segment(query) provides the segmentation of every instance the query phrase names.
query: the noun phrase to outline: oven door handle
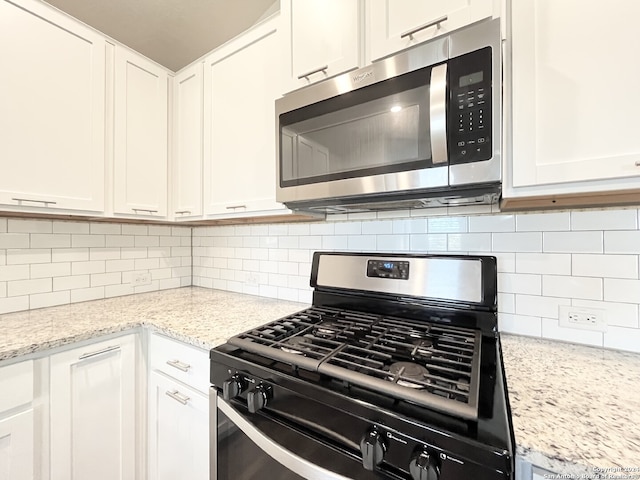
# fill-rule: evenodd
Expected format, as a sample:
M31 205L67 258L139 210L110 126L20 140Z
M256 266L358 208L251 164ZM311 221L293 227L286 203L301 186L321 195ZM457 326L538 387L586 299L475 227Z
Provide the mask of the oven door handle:
M217 408L228 417L231 422L238 428L252 441L268 455L288 469L308 480L351 480L348 478L318 466L298 456L281 446L265 435L242 416L229 404L219 396L217 399Z

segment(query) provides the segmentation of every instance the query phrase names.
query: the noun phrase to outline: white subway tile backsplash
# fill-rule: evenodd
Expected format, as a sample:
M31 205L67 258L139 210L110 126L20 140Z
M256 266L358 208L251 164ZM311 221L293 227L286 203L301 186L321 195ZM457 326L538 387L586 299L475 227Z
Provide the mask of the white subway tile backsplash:
M7 231L10 233L34 233L48 234L52 233L52 220L39 220L21 219L9 218L7 225Z
M6 252L6 265L30 264L50 263L52 259L51 249L8 249Z
M278 262L288 261L288 251L285 249L269 249L269 255L268 260Z
M260 248L277 248L278 246L278 237L274 236L267 236L265 237L260 237L260 241L259 244Z
M299 248L299 238L296 236L287 236L283 237L278 237L278 247L281 249L294 249Z
M464 216L458 217L442 217L428 218L428 233L460 233L468 231L468 218Z
M101 223L90 223L90 232L88 232L92 234L115 235L120 235L122 232L121 228L121 224Z
M53 229L52 233L86 234L90 234L90 224L83 222L75 222L57 221L53 221ZM45 233L50 233L48 232L42 232Z
M333 235L335 232L335 223L310 223L309 235L317 235L321 236L326 235Z
M134 259L134 270L146 270L158 268L160 267L159 259L155 258L149 258L145 259Z
M78 275L98 273L105 273L105 261L98 261L72 262L72 275Z
M376 242L377 248L379 251L400 252L410 251L410 237L407 235L377 235Z
M543 248L544 252L555 253L602 253L604 248L603 233L599 231L591 232L545 232L543 235Z
M516 232L512 233L492 233L493 250L497 252L542 252L542 233L538 232Z
M89 260L113 260L120 259L120 248L108 247L110 248L90 248L89 255Z
M297 289L282 287L277 287L277 298L283 300L298 302L299 300L298 291Z
M504 313L499 313L498 318L498 327L501 332L530 336L539 337L542 335L542 321L540 317L534 317Z
M260 246L259 243L259 237L257 236L244 236L246 237L242 237L242 247L247 248L255 248Z
M508 273L498 273L498 291L504 293L522 294L541 295L542 289L542 278L540 275Z
M377 217L377 213L375 212L360 212L356 213L351 213L347 214L347 219L350 220L369 220L376 219ZM336 217L338 216L333 216Z
M301 223L299 224L292 224L288 226L288 235L291 236L296 236L309 235L310 233L310 224Z
M119 285L109 285L104 287L105 298L109 298L119 296L129 295L134 294L134 287L129 284L123 284Z
M599 211L575 211L571 212L571 224L572 230L634 230L638 228L638 219L637 210L633 209L617 210L608 209Z
M143 247L126 247L121 249L121 259L139 259L148 257L148 249ZM174 248L181 248L179 247L171 247Z
M105 286L101 286L97 287L93 287L84 289L71 290L71 303L75 303L80 302L100 299L105 298Z
M446 252L448 243L447 234L416 234L414 235L410 235L410 250L416 252Z
M183 237L161 236L159 238L159 246L164 247L180 246L182 245L181 241ZM132 241L131 245L125 245L128 246L133 246L135 241ZM109 241L109 237L107 237L107 245ZM132 240L136 237L130 237ZM195 238L194 240L194 247L195 245Z
M0 218L0 233L6 233L7 231L7 219L5 218Z
M42 278L44 279L19 280L8 282L7 289L7 297L29 295L39 293L52 292L52 278Z
M544 274L567 275L571 275L572 258L570 254L517 253L515 256L515 271L519 273Z
M6 265L6 250L0 250L0 266Z
M604 300L610 302L619 302L640 304L640 280L614 279L604 278Z
M515 312L515 294L505 293L498 293L498 311L502 313L509 313L513 314L517 312Z
M122 276L121 272L111 272L113 273L92 274L90 277L90 286L93 287L109 285L120 284L122 283Z
M0 314L24 310L29 310L29 295L24 295L26 296L14 297L0 298Z
M515 215L480 215L482 216L469 217L468 222L469 232L486 232L490 233L501 232L515 232Z
M90 287L90 275L76 275L74 276L70 276L53 278L53 291L72 290L86 288Z
M603 300L603 288L602 279L598 278L564 276L550 275L543 275L542 282L542 295L550 297L566 297L579 299L596 300Z
M135 264L133 259L126 259L122 260L105 260L105 272L126 271L130 271L134 270L134 266Z
M159 240L159 236L153 236L149 235L149 236L140 235L134 237L134 247L157 247L160 245Z
M619 327L609 327L607 331L604 334L604 347L630 351L640 353L640 329L635 329Z
M89 248L65 248L61 249L52 249L52 262L66 262L85 261L89 261Z
M604 234L604 253L623 254L640 254L640 231L606 231Z
M0 282L0 298L5 298L7 295L7 282Z
M570 342L594 346L603 346L603 333L598 331L580 330L560 326L557 319L542 318L542 336L546 338Z
M362 222L362 233L370 235L373 234L389 234L393 233L393 222L390 220L379 220L373 221Z
M515 296L515 313L522 315L547 318L558 319L559 317L559 305L570 305L572 301L568 298L558 298L529 295L523 295L519 294Z
M606 277L615 278L638 279L638 256L630 255L602 255L574 254L572 257L572 274L576 276Z
M362 233L362 226L361 222L341 222L335 224L335 235L358 235Z
M30 276L32 279L52 277L61 277L71 275L71 263L67 262L61 263L32 264L30 267Z
M427 220L423 218L403 218L401 219L397 219L392 221L392 234L414 234L427 233Z
M384 210L377 212L377 219L393 219L406 218L410 217L411 210Z
M322 236L322 250L344 250L348 249L348 238L345 236Z
M30 277L30 265L7 265L5 266L0 266L0 281L9 281L29 279Z
M230 258L232 259L228 259L227 268L233 270L242 270L242 259L238 258Z
M30 235L23 233L4 233L0 235L0 249L28 248L29 248L30 244Z
M348 249L356 251L376 251L376 235L352 235L348 237Z
M121 224L121 233L124 235L148 235L148 225L126 224Z
M105 235L105 247L111 248L128 247L135 247L135 236L131 235Z
M30 234L30 244L31 248L66 248L71 247L71 234Z
M516 215L516 231L521 232L531 231L535 232L554 231L567 231L571 230L571 221L570 212L556 212L554 213L542 213L520 214Z
M286 236L287 234L288 229L288 225L286 224L272 224L268 226L270 236Z
M30 295L30 304L29 309L34 309L62 305L70 303L70 297L71 299L70 291L56 291L58 292L43 293Z
M149 225L148 228L148 235L153 236L170 236L171 234L172 228L171 226Z
M490 252L492 249L492 238L491 233L463 233L461 234L448 234L448 251L455 252L466 252L470 251L483 252Z
M497 269L499 273L516 273L516 253L502 253L493 251L488 255L496 257ZM518 272L521 273L528 273L526 272Z

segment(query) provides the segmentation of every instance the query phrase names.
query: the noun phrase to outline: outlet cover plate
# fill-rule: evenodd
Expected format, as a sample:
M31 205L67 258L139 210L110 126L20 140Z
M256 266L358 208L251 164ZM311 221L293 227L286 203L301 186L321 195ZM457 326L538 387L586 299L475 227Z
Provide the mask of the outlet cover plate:
M133 274L132 278L131 283L134 286L140 286L149 285L152 283L151 274L150 272L138 272Z
M606 309L602 309L586 307L581 307L561 305L559 308L559 326L569 328L597 331L603 332L607 331Z

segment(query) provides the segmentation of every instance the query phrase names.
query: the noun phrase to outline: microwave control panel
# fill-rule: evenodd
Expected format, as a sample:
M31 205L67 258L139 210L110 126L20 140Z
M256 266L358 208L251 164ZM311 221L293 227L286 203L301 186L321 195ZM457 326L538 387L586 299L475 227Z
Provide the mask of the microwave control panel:
M449 160L451 164L456 164L488 160L492 157L492 117L491 100L492 90L491 67L492 54L490 46L482 49L450 60L448 69L449 80L448 129L448 144Z

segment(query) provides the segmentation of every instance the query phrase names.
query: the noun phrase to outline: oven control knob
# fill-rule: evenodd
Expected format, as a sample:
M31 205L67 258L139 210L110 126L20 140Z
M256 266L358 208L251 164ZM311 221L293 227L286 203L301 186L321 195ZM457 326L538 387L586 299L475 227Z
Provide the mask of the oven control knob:
M223 396L224 400L228 401L236 397L246 389L246 381L240 375L236 374L231 377L227 380L223 382Z
M266 406L272 395L271 387L264 384L259 384L254 388L248 392L247 397L247 404L249 412L254 413Z
M361 440L360 445L363 465L365 469L372 471L383 461L387 446L384 437L377 430L373 429L366 433Z
M409 466L410 473L413 480L438 480L440 476L440 469L437 463L436 456L425 450L420 450L414 454L410 461Z

